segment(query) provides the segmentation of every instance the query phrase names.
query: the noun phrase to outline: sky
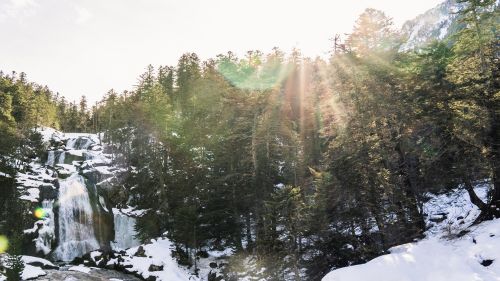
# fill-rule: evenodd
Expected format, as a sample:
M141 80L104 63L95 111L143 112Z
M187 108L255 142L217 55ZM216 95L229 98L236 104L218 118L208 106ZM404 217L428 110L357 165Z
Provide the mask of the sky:
M44 85L73 101L84 95L92 102L98 100L111 88L120 91L133 89L138 77L148 65L176 65L178 58L185 52L196 52L203 60L231 50L241 56L249 50L260 50L267 53L275 46L286 52L296 47L309 57L325 56L332 45L331 39L337 34L345 34L351 31L355 21L365 8L373 8L381 10L391 17L397 26L439 4L441 0L194 0L0 0L0 70L9 73L13 71L27 73L29 80Z

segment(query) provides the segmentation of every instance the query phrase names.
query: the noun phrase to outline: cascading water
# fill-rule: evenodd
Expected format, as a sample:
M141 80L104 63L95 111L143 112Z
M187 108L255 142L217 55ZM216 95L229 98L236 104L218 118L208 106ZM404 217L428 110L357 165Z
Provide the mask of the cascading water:
M58 164L64 164L65 158L65 152L61 152L61 153L58 158Z
M37 251L42 253L46 255L51 251L52 243L55 237L54 230L54 225L53 200L43 200L42 205L43 220L38 231L38 236L35 240L35 246Z
M55 153L52 149L51 151L48 151L48 158L46 162L46 165L50 166L54 166L55 158Z
M84 179L81 175L75 173L68 178L60 181L59 196L58 202L59 206L59 243L54 254L57 260L69 261L88 252L100 248L94 232L93 221L93 211L90 203L89 196Z
M74 149L81 150L88 149L88 147L92 144L92 140L88 139L90 138L78 137L80 138L72 138L67 141L66 146L67 149Z
M128 216L122 213L117 209L113 209L114 217L115 239L111 244L113 250L124 250L141 244L139 240L135 236L135 230L136 218Z
M74 146L77 140L76 138L71 138L73 139L68 139L66 143L65 147L69 149L70 148L74 148Z

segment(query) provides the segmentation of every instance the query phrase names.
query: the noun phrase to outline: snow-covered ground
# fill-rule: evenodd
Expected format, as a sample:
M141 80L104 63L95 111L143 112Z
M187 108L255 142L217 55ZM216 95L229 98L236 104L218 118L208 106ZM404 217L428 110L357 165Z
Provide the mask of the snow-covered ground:
M90 257L93 263L101 267L110 268L116 268L146 279L155 277L157 281L184 281L191 280L195 281L206 280L209 272L219 273L220 269L219 265L224 262L223 257L233 254L231 249L223 252L211 251L208 252L209 257L200 259L198 263L199 274L196 277L191 269L180 266L172 255L172 251L176 247L168 238L162 237L157 239L151 239L150 243L130 248L119 253L115 253L113 258L106 260L103 265L104 258L101 251L97 251L91 252ZM218 267L213 267L215 263Z
M391 248L389 254L378 257L364 264L342 268L332 271L324 277L322 281L358 281L363 280L380 281L500 281L500 219L489 221L473 226L471 224L479 213L478 209L470 203L468 194L463 190L458 189L448 194L434 196L424 205L424 211L428 214L427 222L430 227L426 233L427 237L419 242L405 244ZM476 191L480 197L485 198L488 186L484 184L476 187Z

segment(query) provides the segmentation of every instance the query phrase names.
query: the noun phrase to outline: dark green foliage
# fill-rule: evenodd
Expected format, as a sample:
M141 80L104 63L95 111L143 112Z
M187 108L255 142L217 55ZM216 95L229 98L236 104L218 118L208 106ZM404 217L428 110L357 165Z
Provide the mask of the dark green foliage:
M24 269L24 263L21 258L22 258L22 237L18 233L20 233L21 225L13 229L18 231L13 233L9 238L9 244L8 255L6 259L6 276L8 281L17 281L22 280L21 275Z
M17 255L13 256L9 256L7 259L6 263L7 267L6 272L7 281L18 281L22 280L21 275L24 269L24 264L22 260L20 255Z

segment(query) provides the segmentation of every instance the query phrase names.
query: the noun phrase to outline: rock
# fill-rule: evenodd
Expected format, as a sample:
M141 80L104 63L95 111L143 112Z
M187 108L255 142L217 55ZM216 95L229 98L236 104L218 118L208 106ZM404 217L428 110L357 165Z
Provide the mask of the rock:
M103 268L107 269L112 270L118 269L116 267L116 264L108 264Z
M148 269L148 271L152 272L155 271L162 271L163 269L163 265L159 266L160 265L151 264Z
M55 186L51 184L44 184L40 186L39 185L40 195L39 195L44 201L45 199L49 200L53 200L57 199L58 195L58 191L59 190L55 189Z
M43 269L53 269L57 270L60 268L57 266L48 264L41 262L35 261L31 261L33 262L28 262L27 264L37 267L39 267Z
M144 280L149 281L156 281L157 279L157 277L155 276L150 276Z
M205 251L201 250L203 251L198 251L197 254L198 257L203 258L208 258L209 256L208 252L206 251Z
M134 255L134 256L139 257L146 257L145 251L143 247L144 246L139 246L139 247Z
M106 259L108 258L104 256L98 263L97 266L102 268L106 267L107 263L108 263L109 259Z
M211 271L208 273L207 280L208 281L219 281L223 280L223 276L217 276L217 273Z
M491 265L491 264L495 261L491 259L488 259L481 261L481 265L484 265L482 266L487 267Z
M215 269L216 267L217 269L217 263L216 262L213 262L209 263L209 265L210 267Z
M97 262L103 258L103 255L98 255L94 257L94 260Z

